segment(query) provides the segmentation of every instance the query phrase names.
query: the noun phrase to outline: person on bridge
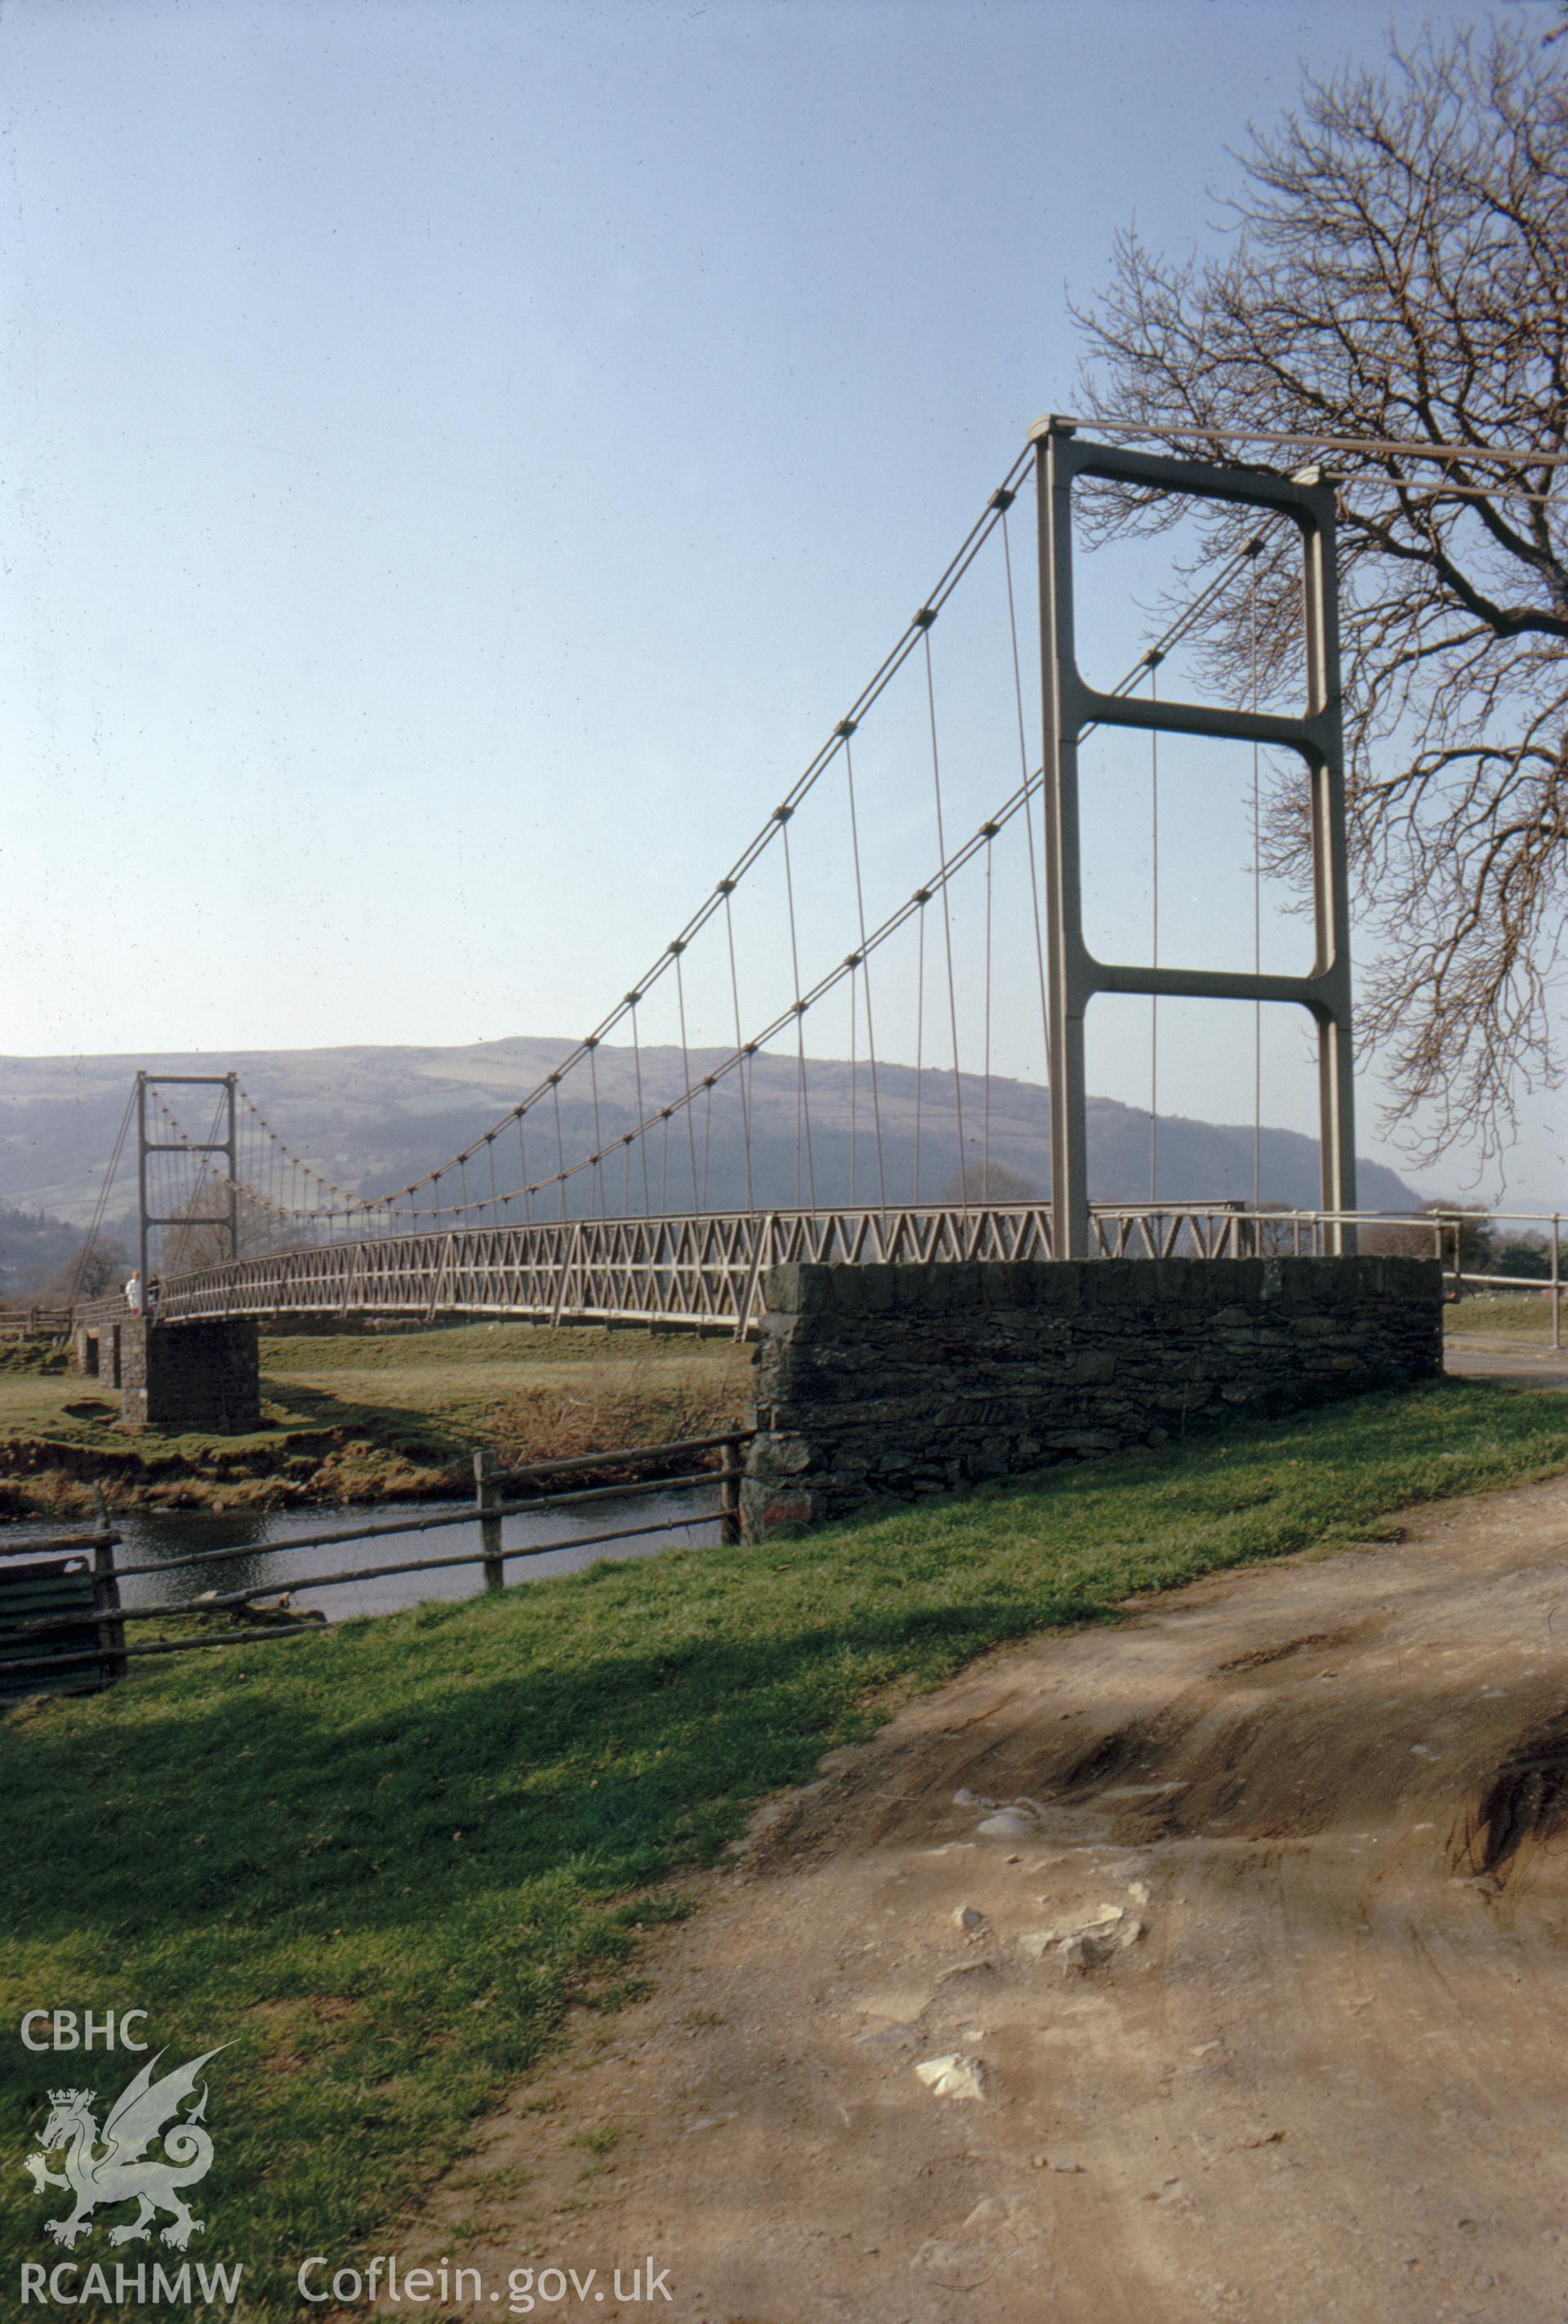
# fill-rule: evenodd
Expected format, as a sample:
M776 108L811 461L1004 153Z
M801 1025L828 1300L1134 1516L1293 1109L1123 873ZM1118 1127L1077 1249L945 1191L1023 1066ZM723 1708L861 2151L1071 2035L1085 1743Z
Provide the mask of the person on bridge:
M125 1295L127 1310L134 1314L142 1314L143 1306L143 1279L139 1271L134 1270L125 1285Z
M144 1297L144 1311L149 1324L156 1322L160 1294L160 1278L156 1273L151 1273L147 1278Z

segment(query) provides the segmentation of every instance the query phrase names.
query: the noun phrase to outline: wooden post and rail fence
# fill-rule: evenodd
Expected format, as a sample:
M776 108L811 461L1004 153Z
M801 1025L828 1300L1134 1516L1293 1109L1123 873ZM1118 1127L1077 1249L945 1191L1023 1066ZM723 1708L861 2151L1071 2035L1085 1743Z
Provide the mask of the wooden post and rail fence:
M262 1601L355 1582L479 1565L487 1594L504 1588L506 1565L563 1550L604 1546L716 1521L723 1545L739 1544L742 1453L752 1432L732 1433L503 1468L487 1451L474 1455L475 1501L464 1508L337 1527L287 1540L207 1550L122 1566L115 1558L124 1536L115 1530L99 1493L93 1530L50 1536L0 1552L0 1703L41 1692L95 1692L125 1676L132 1660L223 1646L255 1644L318 1631L326 1619L318 1610L271 1612ZM269 1557L475 1524L477 1519L480 1546L454 1554L279 1577L189 1600L123 1606L119 1589L124 1581L264 1554ZM508 1517L589 1511L595 1504L715 1486L717 1508L507 1548L502 1535ZM227 1613L236 1627L180 1637L126 1641L127 1624ZM633 1471L611 1481L572 1486L571 1478ZM715 1454L719 1465L697 1468L692 1462Z

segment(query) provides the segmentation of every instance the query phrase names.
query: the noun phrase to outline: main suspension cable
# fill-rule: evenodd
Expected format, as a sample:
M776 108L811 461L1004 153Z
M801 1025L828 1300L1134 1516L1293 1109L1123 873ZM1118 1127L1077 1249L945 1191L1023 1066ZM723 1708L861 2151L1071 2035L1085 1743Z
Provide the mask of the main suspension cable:
M963 580L1001 518L1001 495L1012 499L1012 489L1034 458L1033 447L1027 445L1010 467L998 493L993 493L918 610L851 705L847 715L853 727L890 686L934 619ZM840 721L807 766L782 802L679 930L676 938L684 947L719 910L726 894L742 880L781 832L789 815L810 792L842 748L844 740ZM412 1195L447 1172L459 1157L456 1156L392 1196L376 1198L385 1205ZM634 990L644 997L677 955L668 945ZM622 1001L595 1028L593 1036L602 1042L628 1014L629 1001ZM586 1039L577 1044L554 1069L557 1083L581 1063L586 1053ZM520 1102L525 1111L541 1100L551 1083L549 1075ZM470 1157L483 1141L483 1132L463 1152Z
M86 1237L77 1259L67 1303L73 1310L78 1302L88 1263L98 1237L131 1122L136 1109L137 1087L134 1084L124 1112L103 1183L99 1192Z
M917 1071L916 1201L919 1199L923 1054L924 913L928 901L988 844L984 825L942 864L926 887L918 890L866 936L865 956L895 936L913 915L920 917L918 1021L918 1055L922 1061ZM710 1079L715 1083L735 1070L743 1078L756 1055L835 987L852 970L849 957L830 971L749 1040L737 1040L734 1050L716 1065ZM1250 542L1237 550L1189 606L1170 623L1152 651L1162 656L1189 633L1209 605L1228 586L1252 550ZM1036 793L1043 789L1043 770L1036 769L989 818L993 835L1022 810L1026 812ZM1111 691L1120 698L1133 691L1148 671L1148 655L1144 653ZM659 1117L654 1114L644 1116L620 1141L628 1152L633 1140L641 1141ZM573 1165L566 1174L573 1176L599 1158L589 1155ZM543 1192L554 1180L537 1181L529 1192ZM1084 737L1098 730L1093 723L1084 730Z
M869 996L870 983L867 964L872 952L899 931L913 913L919 915L919 1000L918 1013L916 1199L919 1191L923 1063L924 978L924 910L934 894L945 894L947 884L982 848L989 849L998 832L1020 810L1026 813L1026 826L1030 825L1028 811L1037 792L1043 790L1043 770L1038 770L1024 776L1018 788L978 831L948 858L942 835L942 863L927 886L916 890L906 903L895 908L874 930L864 932L860 950L832 969L808 991L798 991L795 1001L751 1041L740 1038L742 1022L734 954L731 897L734 881L721 882L711 901L714 910L723 904L726 919L732 988L737 1038L734 1049L699 1084L710 1101L713 1086L733 1071L737 1072L746 1145L748 1207L754 1207L749 1072L757 1053L793 1020L798 1029L798 1046L803 1042L802 1020L807 1011L835 987L844 975L866 973ZM513 1106L508 1118L517 1120L520 1163L524 1184L498 1199L507 1204L522 1194L531 1223L533 1197L553 1183L559 1186L561 1216L566 1217L566 1180L587 1167L599 1167L608 1150L601 1140L595 1153L567 1166L560 1118L559 1083L574 1063L591 1053L586 1041L530 1098ZM547 1088L552 1093L557 1129L558 1169L552 1177L534 1182L528 1177L524 1120L531 1103ZM1169 625L1156 652L1161 655L1193 629L1253 549L1250 543L1222 567L1190 606ZM629 1012L632 1015L634 1057L639 1086L639 1121L617 1141L626 1149L629 1167L631 1144L636 1139L642 1152L645 1210L651 1195L647 1184L646 1137L655 1121L668 1119L663 1112L649 1114L642 1101L640 1045L634 1006L643 996L639 987L605 1023L615 1021ZM374 1212L396 1219L395 1204L403 1197L349 1195L338 1189L352 1212L362 1216ZM945 578L953 584L962 576L991 527L983 522L974 530ZM1148 656L1143 656L1111 691L1120 696L1130 691L1148 667ZM448 1163L401 1191L403 1196L412 1197L425 1185L436 1186L453 1165ZM955 1017L955 981L950 977L949 993L955 1038L955 1097L962 1102L957 1069L959 1061ZM911 650L915 638L927 636L932 621L916 616L903 642ZM497 1198L493 1196L463 1205L465 1210L485 1212L497 1208ZM491 1137L485 1132L454 1161L466 1161ZM934 685L927 668L928 705L935 736ZM787 835L788 817L776 813L769 826ZM879 675L884 683L891 676L897 656L890 656ZM689 1084L676 1103L688 1108L696 1093ZM994 522L1002 522L1006 509L995 504L987 511ZM834 747L847 747L849 735L835 729ZM291 1155L288 1160L308 1172L311 1169ZM325 1188L331 1185L317 1173L309 1172ZM832 752L825 750L820 761L824 766ZM300 1213L284 1209L282 1214L295 1218ZM1021 704L1021 674L1017 683ZM442 1207L438 1204L436 1216L438 1222ZM853 733L853 722L842 722ZM807 1109L802 1104L803 1129ZM1030 881L1038 896L1038 881ZM324 1218L346 1213L323 1213ZM1003 524L1004 548L1008 539ZM802 795L798 784L795 798Z

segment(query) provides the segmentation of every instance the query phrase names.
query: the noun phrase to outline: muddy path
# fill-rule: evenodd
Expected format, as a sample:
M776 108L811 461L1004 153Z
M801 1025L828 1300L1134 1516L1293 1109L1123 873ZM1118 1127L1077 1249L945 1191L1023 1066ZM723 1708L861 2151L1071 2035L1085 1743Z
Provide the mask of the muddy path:
M1416 1512L1400 1539L1231 1575L1138 1604L1120 1628L1048 1637L993 1655L767 1812L731 1868L700 1884L702 1911L654 1946L649 1997L609 2021L582 2014L555 2069L489 2125L482 2154L447 2181L403 2250L453 2251L500 2282L519 2262L605 2270L654 2255L683 2324L1176 2323L1218 2317L1238 2324L1435 2324L1468 2318L1559 2324L1568 2303L1568 1480ZM611 2295L596 2315L648 2315Z

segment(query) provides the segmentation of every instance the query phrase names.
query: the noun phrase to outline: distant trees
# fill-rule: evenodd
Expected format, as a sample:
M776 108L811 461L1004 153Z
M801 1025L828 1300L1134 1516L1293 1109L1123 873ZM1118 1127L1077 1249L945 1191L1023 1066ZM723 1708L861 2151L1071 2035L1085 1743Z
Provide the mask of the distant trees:
M1368 1255L1433 1256L1434 1248L1434 1226L1440 1230L1439 1254L1447 1268L1457 1267L1461 1274L1513 1276L1545 1282L1551 1277L1551 1241L1549 1232L1495 1223L1489 1213L1449 1202L1434 1201L1423 1207L1431 1225L1382 1224L1363 1227L1359 1232L1359 1247ZM1568 1249L1564 1249L1563 1262L1568 1268Z
M1467 1212L1437 1201L1425 1206L1426 1212L1441 1228L1441 1252L1445 1264L1466 1275L1498 1271L1494 1268L1495 1240L1489 1219L1482 1213Z
M74 1285L75 1296L87 1299L99 1298L125 1279L130 1268L129 1256L116 1239L99 1236L75 1266L63 1270L51 1287L60 1289L62 1296L68 1296Z
M1486 1271L1546 1280L1550 1277L1550 1243L1545 1234L1526 1232L1493 1242L1491 1266Z
M200 1178L183 1207L180 1223L163 1231L160 1271L171 1277L227 1263L234 1255L225 1213L228 1197L228 1184L209 1172ZM273 1210L242 1188L235 1196L238 1256L258 1256L291 1240L288 1225Z
M0 1205L0 1301L18 1305L62 1303L69 1296L85 1240L81 1228L49 1213ZM118 1281L128 1262L119 1241L100 1236L87 1259L90 1286L81 1296L97 1296Z
M1478 1135L1489 1153L1506 1141L1520 1093L1560 1077L1551 995L1568 896L1568 474L1555 466L1568 442L1568 42L1517 29L1425 37L1379 73L1358 69L1305 82L1299 109L1246 147L1230 246L1217 257L1169 258L1123 235L1109 294L1081 318L1092 351L1086 393L1091 411L1141 422L1171 449L1222 460L1293 456L1226 431L1262 427L1313 442L1349 439L1322 457L1341 481L1343 669L1355 861L1380 948L1362 993L1362 1028L1384 1045L1398 1121L1425 1158ZM1259 558L1258 651L1265 677L1284 669L1299 613L1291 558ZM1242 583L1222 601L1212 659L1233 699L1246 699L1254 655L1250 592ZM1101 521L1109 531L1172 523L1171 505L1124 494ZM1307 835L1283 798L1270 830L1274 868L1302 867ZM1195 565L1204 574L1241 543L1253 518L1219 518ZM1459 447L1442 461L1398 447Z
M955 1175L935 1195L937 1204L958 1205L965 1202L1004 1204L1038 1202L1047 1199L1041 1185L998 1162L976 1161L971 1162L965 1172Z

